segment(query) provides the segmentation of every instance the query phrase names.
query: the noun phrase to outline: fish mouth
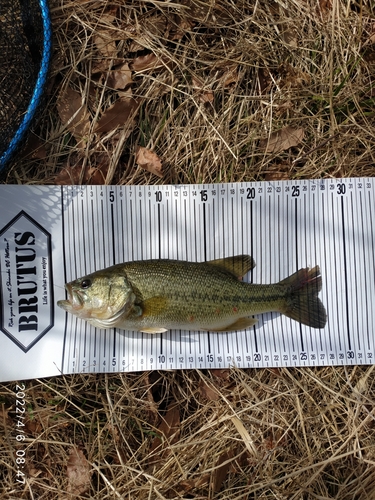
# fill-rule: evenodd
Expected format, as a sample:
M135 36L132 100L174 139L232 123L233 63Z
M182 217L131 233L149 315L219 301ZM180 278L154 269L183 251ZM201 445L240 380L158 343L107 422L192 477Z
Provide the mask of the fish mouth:
M65 286L68 296L67 300L59 300L57 303L58 306L67 311L78 311L82 309L84 305L83 299L80 296L76 291L74 291L71 284L66 284Z

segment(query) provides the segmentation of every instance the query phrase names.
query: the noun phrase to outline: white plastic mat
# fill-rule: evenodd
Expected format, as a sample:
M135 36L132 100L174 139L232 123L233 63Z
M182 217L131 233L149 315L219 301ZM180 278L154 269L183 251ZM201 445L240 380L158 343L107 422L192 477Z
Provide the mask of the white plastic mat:
M18 380L78 372L111 372L164 369L244 367L373 364L374 358L375 306L375 237L374 233L375 183L372 178L176 186L0 186L2 205L0 216L1 313L0 360L0 381ZM56 306L57 300L65 298L64 283L105 267L125 261L159 258L202 261L244 253L252 255L257 265L244 279L256 283L278 282L302 267L320 265L323 283L320 297L328 312L327 326L321 330L311 329L276 313L260 315L258 324L246 331L227 333L176 331L153 335L117 330L98 330L68 314Z

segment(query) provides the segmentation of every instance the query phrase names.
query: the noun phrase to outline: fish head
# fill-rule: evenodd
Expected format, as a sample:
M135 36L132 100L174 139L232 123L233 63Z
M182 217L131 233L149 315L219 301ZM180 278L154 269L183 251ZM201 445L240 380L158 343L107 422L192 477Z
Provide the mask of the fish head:
M136 297L130 284L124 275L103 270L81 278L66 284L65 286L68 296L67 300L61 300L57 303L59 307L72 314L80 318L104 327L115 326L116 321L121 317L129 313L135 301Z

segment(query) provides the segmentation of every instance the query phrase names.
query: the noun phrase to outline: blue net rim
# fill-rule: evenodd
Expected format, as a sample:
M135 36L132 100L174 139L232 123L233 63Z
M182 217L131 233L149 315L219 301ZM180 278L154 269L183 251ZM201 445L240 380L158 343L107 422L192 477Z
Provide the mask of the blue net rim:
M39 4L42 18L43 28L43 49L41 63L33 93L30 100L28 107L22 120L17 130L5 151L0 158L0 174L3 173L6 166L24 139L43 96L48 74L52 51L52 29L50 15L47 0L39 0Z

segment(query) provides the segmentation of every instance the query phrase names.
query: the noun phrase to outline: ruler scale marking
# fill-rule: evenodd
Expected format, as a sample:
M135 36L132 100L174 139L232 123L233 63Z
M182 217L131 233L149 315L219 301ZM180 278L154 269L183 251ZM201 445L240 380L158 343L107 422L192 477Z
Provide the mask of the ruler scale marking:
M272 237L272 227L270 222L272 217L271 216L271 196L267 196L266 203L266 230L265 234L266 238L266 247L272 248L273 244ZM270 327L270 340L272 338L273 348L276 353L277 349L275 334L273 326L273 312L269 313L271 320L269 321ZM273 276L273 252L269 252L268 260L269 274Z
M329 268L327 275L329 274L331 279L330 282L333 282L335 290L331 290L330 302L334 303L335 310L329 312L331 317L335 312L335 317L331 320L338 325L340 331L340 308L338 300L334 301L334 297L339 297L338 284L338 279L337 266ZM332 241L333 253L336 263L340 263L340 260L337 255L337 246L338 238L336 234L336 227L335 223L336 219L334 215L335 215L334 204L334 199L331 194L330 199L331 203L330 204L331 211L332 229L333 237ZM341 351L341 336L337 337L338 343L338 347ZM336 341L336 336L333 332L333 337ZM337 359L337 351L334 353ZM332 351L334 350L332 346ZM334 345L334 342L331 343ZM327 242L329 241L327 238Z
M112 265L117 264L116 255L116 245L115 220L113 200L112 202L111 197L111 193L113 196L114 191L110 191L109 195L110 207L109 214L110 212L110 227L112 247ZM117 330L115 327L113 330L113 337L112 358L114 359L116 358Z
M295 261L296 271L300 269L299 258L299 238L302 233L300 230L298 223L298 218L300 211L299 212L298 198L300 195L300 187L297 183L295 186L295 193L296 197L294 198L295 214L294 220L295 240ZM299 339L301 347L302 354L301 355L304 361L307 361L307 357L306 348L304 340L302 324L298 324L299 332ZM293 197L293 191L292 194Z
M277 226L277 231L278 251L278 255L282 255L281 246L281 233L280 212L280 195L278 195L277 198L277 208L276 212ZM286 349L285 342L285 336L284 329L285 331L284 318L282 317L280 318L281 328L281 340L282 350L285 354ZM283 278L281 278L280 265L279 267L277 281L279 281Z
M72 231L69 233L70 239L72 234L74 235L73 242L71 247L69 247L73 249L73 259L70 263L70 268L74 267L75 271L73 272L77 273L77 262L75 246L76 237L75 232L75 224L74 205L73 201L74 197L73 191L74 189L72 186L71 191L71 196L70 211ZM75 319L75 326L72 347L73 348L72 357L74 361L74 367L75 369L76 357L76 353L77 337L79 334L77 330L77 324L78 320ZM71 270L70 275L74 275Z
M365 330L367 333L369 330L369 315L370 315L368 307L368 288L366 268L366 264L365 264L368 260L366 254L365 229L364 217L364 213L363 208L364 200L360 192L360 200L359 204L360 212L361 227L362 239L362 269L364 280L364 288L366 291L366 298L364 306ZM362 351L364 347L364 342L362 345L359 333L359 328L358 330L357 337L358 345ZM356 362L359 362L358 358Z
M368 278L366 270L366 265L370 260L367 254L366 248L367 250L368 246L366 243L366 227L365 216L368 224L371 225L371 219L369 220L367 219L368 211L363 209L366 202L366 198L365 194L360 193L360 200L359 204L360 212L361 225L362 241L362 263L361 267L364 281L365 296L364 309L364 322L365 326L364 330L369 333L370 327L369 318L371 313L369 307L368 299L371 295L369 292L369 287ZM361 346L361 351L365 351L365 338L362 343L358 329L357 337L358 345ZM360 362L358 358L356 362ZM363 352L360 353L363 355Z
M327 251L328 242L328 238L326 238L326 217L327 211L323 191L321 194L322 213L323 233L324 257L324 263L325 279L324 281L326 285L328 282L328 274L329 276L328 269L332 269L327 263L327 256L329 255ZM328 315L327 325L326 330L328 329L329 350L332 354L333 349L332 344L332 339L330 325L330 316ZM326 304L329 300L330 297L327 285L323 291L323 296L324 296L326 300ZM329 253L332 254L332 252ZM325 295L324 293L325 289Z
M257 229L256 232L259 236L259 243L262 239L262 224L261 226L262 218L262 208L261 201L258 200L259 207L258 212L258 217L256 221L256 225ZM258 338L257 330L254 326L254 337L255 353L254 357L256 357L256 361L259 362L261 361L259 351L260 353ZM261 254L255 258L257 259L255 262L260 272L260 281L261 279L262 272L261 263ZM263 321L263 315L259 315L258 322ZM258 241L256 246L260 246L259 245ZM254 252L254 247L253 250ZM253 256L254 258L254 253ZM255 275L255 270L254 273Z
M111 231L112 249L112 264L116 264L117 263L116 254L116 240L115 225L114 206L112 202L110 205L110 227Z
M320 265L321 270L322 274L322 297L323 301L327 302L328 293L326 293L327 287L325 286L327 281L327 263L326 254L327 256L326 247L326 242L325 233L326 235L325 226L325 207L323 197L319 195L319 190L317 193L318 206L320 206L320 218L322 225L322 229L321 233L323 236L323 248L320 248L319 256L323 255L323 261ZM321 353L322 358L324 361L326 354L328 358L328 351L331 351L330 324L328 317L327 327L328 333L326 337L325 347L326 353ZM323 342L322 344L322 351L324 350L323 347ZM322 259L319 259L319 263L322 260ZM323 336L321 336L322 340L323 341Z
M101 236L100 240L101 242L101 251L102 261L101 266L108 267L110 264L107 260L106 242L105 237L106 239L106 234L107 226L105 223L104 210L103 203L103 199L100 199L100 215L101 225L98 226ZM102 194L102 189L100 194Z
M369 209L368 212L370 215L368 219L370 223L369 226L371 229L371 247L372 253L371 251L372 257L372 280L369 280L373 285L375 281L375 252L374 235L374 231L372 223L373 219L373 208L374 200L371 200L371 195L369 190L368 197L368 205ZM368 330L367 335L367 348L369 352L371 350L370 343L370 330ZM374 312L373 307L369 307L372 314L373 322L374 324ZM368 300L372 300L369 298L374 296L374 293L368 295Z
M67 260L66 248L65 225L65 220L67 215L65 210L67 194L65 189L62 185L60 189L61 205L62 231L61 230L62 246L63 272L63 277L65 284L67 281L67 276L66 272L67 266L66 264ZM66 361L67 339L67 329L68 323L65 318L63 334L63 340L61 358L61 365L65 372Z
M82 237L83 254L84 256L88 255L88 247L86 243L86 238L84 237L86 233L85 226L84 213L85 215L84 205L84 201L81 197L81 211L80 211L82 215L82 231L83 239ZM86 275L87 273L87 266L86 262L87 262L86 258L83 258L82 263L83 261L83 268L85 272Z
M345 237L346 237L344 205L344 200L343 196L340 200L341 215L342 221L341 223L342 227L342 232L343 254L344 275L345 295L344 294L345 301L346 317L347 337L349 350L351 350L350 322L349 311L348 283L347 255L346 245L346 241Z
M361 301L358 293L359 283L363 284L363 288L367 291L367 286L365 273L363 271L363 260L356 262L358 274L355 274L356 290L356 301L357 309L356 326L357 332L353 331L354 352L353 363L358 362L357 357L358 352L362 351L363 347L358 331L365 329L365 318L369 316L366 310L367 300ZM365 257L363 237L363 214L360 208L363 206L362 191L360 191L357 199L354 198L353 202L356 206L356 223L358 226L358 241L357 258L363 259ZM351 195L353 199L352 192Z
M350 352L353 348L353 343L355 346L355 337L351 338L351 333L354 326L354 318L357 318L357 329L358 327L358 314L359 310L358 305L358 296L356 292L357 278L358 274L357 261L357 253L356 236L355 234L358 220L355 220L355 215L358 216L357 210L354 215L354 208L353 206L352 191L349 196L350 206L348 201L348 209L349 213L347 218L348 220L350 215L351 227L348 228L352 235L352 240L353 242L352 249L347 253L352 256L352 261L349 266L349 275L350 283L349 287L355 291L352 301L349 301L351 313L349 317L353 319L352 320L349 332L350 341L349 348ZM341 184L345 186L345 191L346 193L346 188L345 184Z

